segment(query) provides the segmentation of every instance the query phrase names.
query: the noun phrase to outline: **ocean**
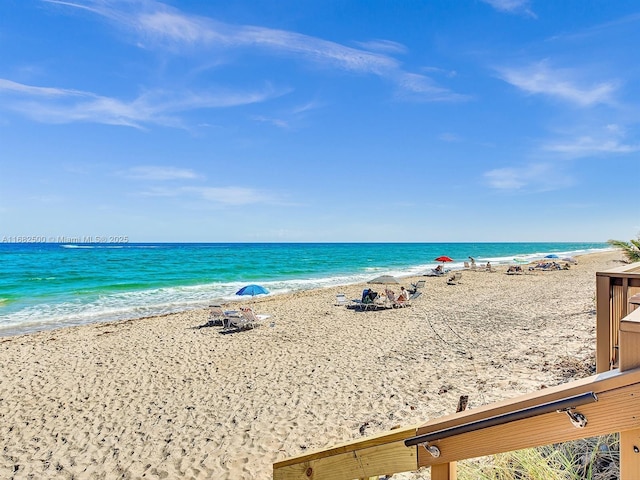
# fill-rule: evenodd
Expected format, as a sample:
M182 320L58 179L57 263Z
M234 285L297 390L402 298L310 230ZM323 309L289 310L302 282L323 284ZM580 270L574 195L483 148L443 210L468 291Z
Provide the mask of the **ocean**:
M446 268L461 268L470 255L480 264L490 261L495 266L512 263L514 258L534 261L552 253L564 257L609 250L606 243L263 243L191 243L187 244L129 243L108 244L0 243L0 336L98 322L131 319L204 307L210 304L241 299L234 293L244 285L255 283L265 287L273 294L364 282L381 274L391 274L399 277L421 275L437 265L435 258L444 254L453 259Z

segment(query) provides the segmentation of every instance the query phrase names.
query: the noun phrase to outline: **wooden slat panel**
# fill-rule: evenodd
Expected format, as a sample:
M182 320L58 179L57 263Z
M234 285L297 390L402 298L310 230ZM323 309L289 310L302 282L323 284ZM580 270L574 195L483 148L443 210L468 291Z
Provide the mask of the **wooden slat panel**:
M640 368L631 371L621 372L613 370L575 381L541 390L514 398L494 403L433 420L424 424L417 429L418 435L424 434L451 427L542 404L592 391L597 394L633 384L640 384Z
M640 311L634 311L620 322L620 341L621 345L620 370L624 371L637 368L640 368ZM636 450L640 445L640 429L622 431L620 435L620 477L624 480L635 480L640 478L640 455Z
M362 478L418 470L416 448L408 448L400 441L359 450L306 461L298 464L279 467L274 466L274 480L340 480Z
M440 457L434 458L423 448L419 448L418 455L419 467L471 458L572 440L632 429L640 428L640 383L603 393L598 396L598 402L579 407L577 411L587 416L588 424L584 429L574 427L565 413L551 413L502 425L482 429L433 442L441 451Z
M274 463L274 468L278 468L302 462L306 462L334 455L352 452L380 445L383 445L403 440L414 435L417 427L418 426L414 425L393 430L354 441L307 453L294 457L279 461Z

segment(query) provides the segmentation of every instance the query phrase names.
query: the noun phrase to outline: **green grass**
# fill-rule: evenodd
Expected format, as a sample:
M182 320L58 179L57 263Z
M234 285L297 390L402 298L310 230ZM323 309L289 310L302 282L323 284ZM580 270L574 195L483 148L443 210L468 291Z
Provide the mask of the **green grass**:
M606 436L596 437L536 448L515 451L458 463L458 480L615 480L619 478L619 434L611 434Z

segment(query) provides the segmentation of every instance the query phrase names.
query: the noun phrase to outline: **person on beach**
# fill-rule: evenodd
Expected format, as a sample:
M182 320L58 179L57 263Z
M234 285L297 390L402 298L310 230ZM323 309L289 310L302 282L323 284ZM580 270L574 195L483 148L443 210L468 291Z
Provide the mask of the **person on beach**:
M400 289L400 293L397 300L402 302L408 300L408 293L404 286L401 286Z
M439 274L443 273L443 269L442 265L438 265L434 270L435 273Z

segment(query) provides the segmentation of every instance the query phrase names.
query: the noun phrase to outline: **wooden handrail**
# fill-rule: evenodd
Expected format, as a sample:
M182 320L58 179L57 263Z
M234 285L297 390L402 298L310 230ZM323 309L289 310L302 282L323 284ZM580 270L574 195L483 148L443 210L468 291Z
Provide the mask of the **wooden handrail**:
M456 478L449 465L459 460L617 432L640 431L640 319L640 308L621 321L621 345L629 354L628 360L622 361L622 367L582 379L430 421L418 427L409 427L273 463L273 480L349 480L416 470L424 466L438 467L443 474L437 478ZM578 410L587 420L585 428L576 428L566 414L553 412L469 431L432 442L440 450L440 456L434 457L424 448L416 446L406 447L403 442L410 438L504 415L590 392L597 394L598 402L580 406ZM627 478L639 478L634 464L631 469L635 473Z

